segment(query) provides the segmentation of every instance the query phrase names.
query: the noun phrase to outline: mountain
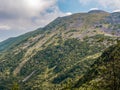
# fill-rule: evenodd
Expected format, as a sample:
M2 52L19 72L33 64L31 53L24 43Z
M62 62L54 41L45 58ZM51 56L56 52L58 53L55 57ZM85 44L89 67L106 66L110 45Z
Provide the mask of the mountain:
M34 31L25 34L18 37L11 38L4 41L0 43L0 90L14 90L14 88L19 88L23 90L57 90L55 89L63 90L67 90L64 88L70 88L75 87L80 88L84 84L78 81L86 75L88 74L85 74L91 70L88 69L93 68L94 70L94 64L99 61L99 56L100 58L103 54L104 50L112 45L116 44L119 39L120 33L120 13L109 13L104 11L98 10L96 11L91 11L87 13L77 13L69 16L61 17L56 18L56 19L43 28L40 28ZM78 85L74 84L78 82ZM92 77L91 80L93 79Z
M93 14L98 13L109 13L102 10L92 10L87 13L90 13L92 14L95 13Z

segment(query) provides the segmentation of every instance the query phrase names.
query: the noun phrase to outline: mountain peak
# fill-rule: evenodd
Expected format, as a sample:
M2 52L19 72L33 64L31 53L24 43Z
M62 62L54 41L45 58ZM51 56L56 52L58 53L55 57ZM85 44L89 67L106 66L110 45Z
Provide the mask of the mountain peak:
M87 13L108 13L108 12L101 10L92 10Z

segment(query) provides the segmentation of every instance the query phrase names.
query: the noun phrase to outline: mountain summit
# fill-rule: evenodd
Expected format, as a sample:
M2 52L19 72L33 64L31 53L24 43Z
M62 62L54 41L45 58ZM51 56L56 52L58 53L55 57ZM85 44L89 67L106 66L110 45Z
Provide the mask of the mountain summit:
M108 12L101 10L91 10L87 13L108 13Z

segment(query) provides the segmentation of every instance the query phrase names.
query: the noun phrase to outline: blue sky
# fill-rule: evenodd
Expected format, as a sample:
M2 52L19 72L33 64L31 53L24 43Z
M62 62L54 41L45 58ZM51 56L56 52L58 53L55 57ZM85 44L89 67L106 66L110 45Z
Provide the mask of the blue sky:
M14 37L19 35L36 29L40 27L43 27L56 18L62 16L70 15L75 13L86 12L87 12L92 9L97 9L104 10L110 12L116 11L120 11L120 0L0 0L0 41L2 41L10 37Z
M112 9L111 3L110 4L110 5L109 4L105 6L103 4L107 3L105 2L105 3L100 2L102 3L98 2L96 2L97 0L84 0L85 1L81 0L58 0L58 5L61 11L66 12L78 13L81 12L87 12L91 9L93 8L97 8L101 10L105 10L106 11L111 12L117 9L118 9L120 8L116 8L120 6L114 7ZM111 0L98 0L98 1L108 1L108 2ZM109 8L106 6L110 6ZM115 0L117 1L119 0Z
M66 12L78 13L79 12L85 12L89 11L90 8L96 7L97 6L93 3L90 4L92 5L83 5L78 1L80 0L67 0L61 1L59 0L58 3L58 5L61 11Z
M80 4L78 0L73 0L75 1L71 0L63 0L65 1L59 0L58 3L58 5L61 11L66 12L72 12L73 13L80 12L86 9L87 10L86 8L82 9L82 6Z

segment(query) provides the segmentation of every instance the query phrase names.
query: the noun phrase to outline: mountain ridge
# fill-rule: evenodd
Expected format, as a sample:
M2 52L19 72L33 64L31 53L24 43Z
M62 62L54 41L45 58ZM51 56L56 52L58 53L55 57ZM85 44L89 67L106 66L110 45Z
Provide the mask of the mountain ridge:
M91 10L91 11L89 11L88 13L77 13L69 16L71 16L59 17L54 20L54 21L51 22L51 23L42 28L40 28L40 30L43 29L43 32L44 30L51 29L50 27L56 27L54 25L55 22L56 24L60 24L61 20L63 20L66 19L67 17L68 19L71 18L73 16L74 17L76 15L77 16L78 15L79 16L83 15L83 16L90 13L90 12L94 12L90 14L97 14L97 12L100 12L101 13L102 12L102 14L104 14L107 13L108 14L111 14L110 16L108 15L109 17L108 18L111 18L111 15L116 16L116 15L119 16L119 12L109 13L101 10ZM2 47L2 48L0 48L0 50L3 50L4 49L4 47L2 47L4 45L9 42L10 43L10 41L14 41L13 39L16 39L17 37L13 37L13 39L12 38L10 38L4 41L0 42L0 47ZM36 31L28 32L28 33L18 36L18 39L19 37L23 37L26 36L26 34L29 34L33 32L36 32L36 33L39 32L39 29L36 30ZM109 20L109 22L114 20ZM51 26L51 24L53 24L53 26ZM97 24L96 24L96 27L97 27ZM100 26L98 25L98 27ZM12 44L13 42L11 42ZM7 46L5 48L7 48ZM71 22L73 22L71 21ZM117 22L119 22L117 21ZM94 13L95 12L95 13ZM107 21L106 21L107 22ZM50 25L50 26L49 25ZM31 35L32 36L32 35Z

